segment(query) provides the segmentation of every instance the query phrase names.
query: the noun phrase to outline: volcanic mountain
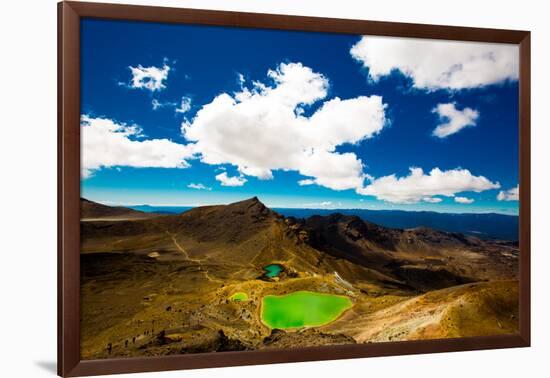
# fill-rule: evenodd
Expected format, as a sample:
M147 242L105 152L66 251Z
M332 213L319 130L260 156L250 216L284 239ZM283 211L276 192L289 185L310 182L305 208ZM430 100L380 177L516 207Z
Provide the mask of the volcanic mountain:
M257 197L227 205L198 207L177 215L154 215L143 218L125 208L111 208L83 200L83 209L101 209L88 218L104 218L81 222L82 264L83 355L94 358L106 356L105 345L115 342L117 355L144 355L219 350L230 348L258 349L280 345L302 345L305 339L316 345L394 339L414 339L429 326L438 338L463 334L472 324L466 320L452 330L432 314L446 314L452 308L461 317L460 303L479 310L479 304L491 300L493 312L488 316L502 324L502 333L514 328L517 305L513 292L516 285L518 249L515 243L482 240L456 233L441 232L426 228L394 229L367 222L358 217L335 213L325 216L312 216L306 219L286 218L267 208ZM262 296L289 293L298 290L332 293L353 298L354 306L337 322L300 336L295 333L274 334L260 321L259 310ZM402 334L396 335L378 323L382 314L396 323L391 329L403 328ZM249 299L239 305L228 300L235 292L246 292ZM266 276L265 266L278 265L281 271L276 277ZM425 324L414 323L409 317L414 312L425 315ZM135 347L123 346L121 335L131 340L136 337ZM104 312L105 307L113 309L107 317ZM483 328L494 330L492 322ZM378 331L368 331L372 324ZM154 320L153 330L149 325Z
M451 233L436 231L428 228L394 229L383 227L364 221L360 217L337 214L326 216L314 216L302 221L302 225L308 232L310 245L316 249L336 257L351 261L359 265L375 269L417 289L424 290L446 287L469 282L502 278L515 278L516 272L514 261L517 257L517 249L514 244L483 240L458 233Z

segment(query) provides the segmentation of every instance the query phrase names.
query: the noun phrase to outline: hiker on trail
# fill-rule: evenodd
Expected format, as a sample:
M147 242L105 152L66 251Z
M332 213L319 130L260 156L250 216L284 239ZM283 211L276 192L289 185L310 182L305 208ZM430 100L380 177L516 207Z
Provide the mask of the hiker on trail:
M108 348L108 353L111 354L112 350L112 343L109 343L108 346L107 350Z

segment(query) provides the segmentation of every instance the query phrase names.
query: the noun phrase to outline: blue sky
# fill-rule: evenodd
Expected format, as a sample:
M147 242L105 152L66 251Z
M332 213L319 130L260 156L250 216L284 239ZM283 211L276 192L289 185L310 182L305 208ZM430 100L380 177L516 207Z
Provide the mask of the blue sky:
M367 37L344 35L95 20L83 20L81 29L82 197L109 204L196 205L234 202L255 195L271 207L352 208L427 210L446 212L493 212L517 214L518 156L518 105L517 52L516 47Z

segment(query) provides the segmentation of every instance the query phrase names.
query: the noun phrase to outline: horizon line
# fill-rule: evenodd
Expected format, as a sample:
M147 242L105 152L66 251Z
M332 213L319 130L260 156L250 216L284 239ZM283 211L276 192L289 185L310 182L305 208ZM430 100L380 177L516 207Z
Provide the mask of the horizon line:
M474 212L459 212L447 211L425 210L386 209L379 209L355 207L313 207L305 206L301 207L297 206L270 206L266 204L264 205L271 209L285 209L308 210L338 211L339 210L357 210L380 211L399 211L413 213L419 213L423 212L426 213L449 214L460 215L464 214L473 215L479 214L483 215L492 214L502 215L515 217L519 217L519 214L499 212L494 210ZM228 205L234 203L234 202L212 204L206 204L202 203L196 204L158 204L136 203L128 203L124 204L120 202L106 201L101 201L97 200L96 202L109 206L136 207L144 206L153 207L184 207L191 208L209 206L215 206Z

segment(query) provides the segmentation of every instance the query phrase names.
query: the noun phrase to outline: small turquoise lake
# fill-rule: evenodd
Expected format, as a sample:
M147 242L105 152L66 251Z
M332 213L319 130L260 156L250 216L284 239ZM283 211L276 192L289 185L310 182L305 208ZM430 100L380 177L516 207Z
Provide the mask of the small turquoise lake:
M271 264L264 267L265 272L265 276L269 278L273 278L278 276L283 270L284 269L282 265L278 264Z

